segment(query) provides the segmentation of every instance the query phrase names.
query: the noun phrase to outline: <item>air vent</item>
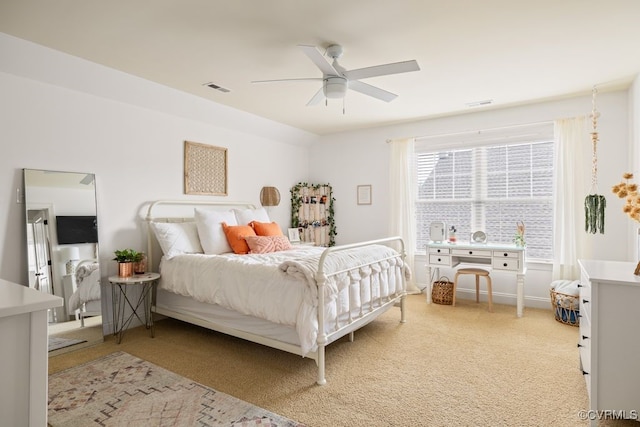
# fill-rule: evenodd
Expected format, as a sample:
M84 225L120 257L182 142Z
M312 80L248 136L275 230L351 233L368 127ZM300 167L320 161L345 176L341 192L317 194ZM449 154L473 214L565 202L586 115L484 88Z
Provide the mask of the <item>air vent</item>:
M208 87L219 91L225 93L229 93L230 91L229 89L222 87L214 83L210 82L203 84L203 85Z
M493 100L491 99L486 99L488 100L484 100L472 102L467 103L466 105L471 108L473 107L477 107L489 105L493 103Z

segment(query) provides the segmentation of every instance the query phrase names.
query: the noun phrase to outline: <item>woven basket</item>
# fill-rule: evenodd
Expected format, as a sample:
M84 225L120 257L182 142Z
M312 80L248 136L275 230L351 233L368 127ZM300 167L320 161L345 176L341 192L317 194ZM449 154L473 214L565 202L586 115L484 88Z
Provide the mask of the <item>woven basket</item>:
M448 305L452 305L453 301L453 282L449 281L447 277L443 276L438 280L433 282L432 291L432 302L437 304Z
M552 289L550 290L551 304L555 314L555 320L561 323L573 326L579 326L579 295L573 295L557 292Z

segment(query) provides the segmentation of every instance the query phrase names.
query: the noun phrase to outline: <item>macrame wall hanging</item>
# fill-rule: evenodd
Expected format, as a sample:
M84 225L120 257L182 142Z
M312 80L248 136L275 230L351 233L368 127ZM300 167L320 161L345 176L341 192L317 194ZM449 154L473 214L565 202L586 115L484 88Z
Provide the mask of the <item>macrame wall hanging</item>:
M592 130L591 134L592 146L592 178L590 194L586 196L584 204L585 208L585 231L594 234L599 231L602 234L604 234L606 201L605 196L597 194L598 189L597 182L597 145L598 141L597 122L598 114L596 108L596 95L597 91L594 85L592 93Z

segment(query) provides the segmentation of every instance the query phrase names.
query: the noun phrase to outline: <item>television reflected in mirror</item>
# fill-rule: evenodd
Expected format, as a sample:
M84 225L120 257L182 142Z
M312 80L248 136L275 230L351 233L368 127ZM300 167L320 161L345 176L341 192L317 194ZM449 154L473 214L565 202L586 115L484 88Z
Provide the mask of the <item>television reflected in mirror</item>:
M96 199L95 174L29 169L24 169L24 180L28 273L28 286L37 290L62 297L64 301L63 306L48 311L49 329L49 355L56 354L103 340L101 300L101 275L99 263L98 221Z

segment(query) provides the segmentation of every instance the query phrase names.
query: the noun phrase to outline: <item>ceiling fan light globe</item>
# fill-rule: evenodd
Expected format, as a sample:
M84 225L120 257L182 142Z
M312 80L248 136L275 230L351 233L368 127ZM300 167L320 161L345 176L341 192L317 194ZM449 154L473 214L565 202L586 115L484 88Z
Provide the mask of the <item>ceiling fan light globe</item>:
M346 94L348 87L348 83L345 77L329 77L324 80L323 89L324 95L328 98L344 98Z

